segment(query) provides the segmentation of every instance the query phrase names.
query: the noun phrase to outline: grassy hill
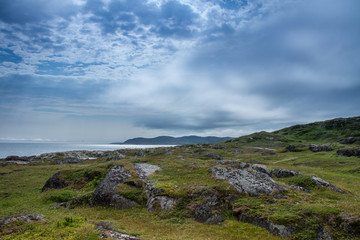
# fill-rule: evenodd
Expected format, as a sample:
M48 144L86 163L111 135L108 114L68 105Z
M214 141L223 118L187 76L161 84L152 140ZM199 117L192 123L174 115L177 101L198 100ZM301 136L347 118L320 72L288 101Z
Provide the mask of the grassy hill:
M266 131L259 132L226 141L229 143L235 142L242 145L253 146L271 147L278 146L285 146L288 144L313 143L342 143L349 139L353 139L353 141L359 143L360 139L360 117L353 117L349 118L338 118L330 120L299 125L296 125L272 132L264 132Z
M29 222L19 221L3 224L0 217L0 239L101 239L100 234L109 238L116 235L111 232L116 231L133 236L138 239L212 239L216 240L261 239L284 239L278 231L288 229L289 239L360 239L360 158L355 156L348 157L336 154L339 149L360 149L359 134L359 117L354 117L294 126L270 133L260 132L219 143L190 145L162 148L138 150L132 149L101 152L61 153L43 155L31 160L28 164L16 165L2 161L0 171L0 216L33 213L45 215L46 220ZM91 200L95 190L101 185L110 169L116 166L123 166L129 178L109 193L120 199L122 197L137 203L136 207L124 209L105 204L101 206L92 204ZM244 173L248 179L256 175L263 177L270 175L278 187L270 192L266 192L253 195L242 192L231 183L235 181L234 172ZM52 189L42 192L43 187L49 178L60 171L58 177L64 184L61 189ZM152 173L146 178L138 172L137 165L156 166L160 169ZM85 155L90 157L77 164L54 164L64 159ZM276 169L283 169L301 173L290 177L278 177L271 173ZM312 152L307 144L326 144L333 148L329 151ZM213 173L214 169L229 172L231 181L218 177ZM320 178L331 184L325 187L317 184L314 177ZM286 148L290 144L302 146L297 151L290 151ZM216 224L208 224L203 221L204 215L207 220L216 220ZM307 192L290 186L298 186L310 190ZM346 192L335 191L333 186ZM355 138L348 142L342 142L349 138ZM287 191L277 190L283 188Z

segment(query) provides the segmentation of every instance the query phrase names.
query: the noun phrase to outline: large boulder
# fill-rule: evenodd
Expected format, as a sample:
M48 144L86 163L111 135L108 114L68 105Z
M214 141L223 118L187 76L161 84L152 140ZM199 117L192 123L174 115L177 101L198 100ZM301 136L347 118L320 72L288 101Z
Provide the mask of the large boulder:
M273 180L264 168L258 165L242 164L238 167L214 167L209 170L218 178L221 179L225 179L232 185L241 193L244 193L252 196L256 196L263 193L265 194L269 194L273 193L276 194L287 191L285 188L277 184Z
M46 191L50 189L61 189L67 187L68 185L65 181L58 177L60 176L62 171L60 171L56 173L51 177L47 180L41 191L42 192Z
M310 143L309 148L312 152L330 151L334 150L330 147L330 146L322 144L311 144Z
M92 205L96 205L111 206L117 208L130 208L139 204L131 200L126 198L116 191L120 184L124 183L127 179L131 177L131 174L122 166L113 166L109 171L104 178L100 183L94 192L90 201Z
M360 154L360 149L342 149L337 151L337 155L350 157L353 156L358 156L359 158Z

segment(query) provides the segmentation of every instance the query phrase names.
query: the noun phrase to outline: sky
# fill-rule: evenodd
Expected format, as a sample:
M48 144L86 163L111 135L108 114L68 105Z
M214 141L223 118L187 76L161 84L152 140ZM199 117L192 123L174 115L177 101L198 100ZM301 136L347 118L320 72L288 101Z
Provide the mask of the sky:
M153 137L161 135L182 136L187 135L236 137L262 130L272 131L295 124L360 115L360 1L355 0L82 0L0 0L0 140L30 140L104 142L121 141L135 137Z

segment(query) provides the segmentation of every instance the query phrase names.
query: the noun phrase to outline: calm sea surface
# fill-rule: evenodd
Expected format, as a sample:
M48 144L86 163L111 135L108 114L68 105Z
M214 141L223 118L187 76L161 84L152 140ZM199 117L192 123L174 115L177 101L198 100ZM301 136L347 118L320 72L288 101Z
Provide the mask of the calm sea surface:
M169 147L169 145L127 145L105 144L94 144L72 143L0 143L0 158L4 158L11 155L24 156L41 155L39 154L54 152L59 152L75 150L105 150L128 149L139 149L161 147Z

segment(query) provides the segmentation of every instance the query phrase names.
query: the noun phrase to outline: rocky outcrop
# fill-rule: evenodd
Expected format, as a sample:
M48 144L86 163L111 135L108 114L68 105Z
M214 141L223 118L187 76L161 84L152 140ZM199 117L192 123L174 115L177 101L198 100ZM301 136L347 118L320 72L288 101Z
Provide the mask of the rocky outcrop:
M207 157L218 160L222 160L223 158L221 154L217 153L210 153L204 156Z
M330 151L334 150L330 147L331 146L320 144L311 144L310 143L309 148L312 152Z
M285 188L275 183L273 179L270 177L269 170L264 166L258 165L254 165L242 163L239 167L215 167L210 169L211 173L213 173L217 178L221 179L225 179L232 185L241 193L244 193L252 196L256 196L263 193L266 194L276 193L280 193L286 191Z
M349 157L354 156L360 157L360 149L342 149L337 151L337 155Z
M195 220L206 224L217 224L222 222L222 218L220 214L217 211L220 206L220 201L216 194L216 193L211 192L207 192L201 195L201 196L206 202L195 207Z
M23 221L29 223L33 221L44 221L46 220L45 216L39 214L29 213L16 213L18 214L13 214L2 217L3 218L0 222L0 226L6 225L12 222L19 221Z
M326 188L328 188L336 192L337 192L345 194L346 192L339 188L318 177L312 176L311 179L314 180L316 185Z
M53 163L55 164L75 164L82 163L84 162L80 159L76 157L68 157L62 160L58 160Z
M291 226L288 226L276 224L266 219L263 219L258 217L250 216L245 214L241 214L238 216L239 220L248 223L267 229L269 232L277 236L280 236L286 238L290 237L295 233L295 229Z
M117 208L130 208L139 204L131 200L126 198L116 191L120 184L124 183L132 175L125 170L123 166L113 166L109 171L93 193L90 203L93 205L97 205L110 206Z
M351 144L355 143L358 139L357 139L354 137L348 137L340 141L341 144Z
M330 234L324 227L320 225L317 230L317 240L333 240L333 239Z
M123 159L126 157L124 155L119 153L119 154L107 157L106 161L114 161Z
M56 173L51 177L47 180L41 191L42 192L46 191L50 189L59 189L67 187L68 185L65 181L60 178L59 177L62 171L60 171Z
M275 169L271 171L271 175L276 177L281 178L292 177L300 174L300 173L295 171L284 169Z
M148 199L146 206L148 211L152 212L160 208L168 212L182 200L180 199L176 199L166 196L158 195L161 193L165 191L163 189L159 189L152 185L148 178L148 176L152 174L157 171L159 171L162 169L158 166L145 163L136 163L135 166L136 171L141 180L145 183L145 187L146 195Z

